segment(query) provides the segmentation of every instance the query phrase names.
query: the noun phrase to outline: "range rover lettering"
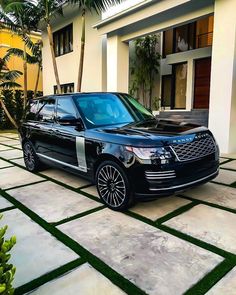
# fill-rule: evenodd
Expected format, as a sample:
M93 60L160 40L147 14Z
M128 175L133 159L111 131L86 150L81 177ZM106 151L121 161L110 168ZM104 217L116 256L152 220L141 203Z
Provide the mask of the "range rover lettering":
M72 94L47 96L31 101L30 109L20 130L26 168L30 171L34 172L44 169L45 165L55 166L77 174L95 183L101 200L110 208L114 210L124 210L133 204L134 200L143 199L148 200L171 194L209 181L217 176L219 164L219 151L218 146L211 132L205 127L187 123L168 120L158 120L136 100L127 94L119 93L76 93Z

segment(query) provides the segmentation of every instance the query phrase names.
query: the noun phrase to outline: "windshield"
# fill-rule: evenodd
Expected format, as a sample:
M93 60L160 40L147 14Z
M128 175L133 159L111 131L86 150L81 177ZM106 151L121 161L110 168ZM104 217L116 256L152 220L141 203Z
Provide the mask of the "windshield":
M103 126L123 124L128 124L153 119L155 117L136 100L130 96L125 94L116 94L102 93L98 94L96 93L94 94L81 94L73 96L76 105L78 109L87 128L93 128Z

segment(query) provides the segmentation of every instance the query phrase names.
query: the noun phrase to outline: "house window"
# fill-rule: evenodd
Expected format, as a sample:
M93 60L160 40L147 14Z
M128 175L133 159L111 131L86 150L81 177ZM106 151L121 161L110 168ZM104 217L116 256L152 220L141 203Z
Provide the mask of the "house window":
M66 54L73 51L73 25L71 24L62 29L55 32L53 34L54 49L56 57L59 56Z
M167 107L168 109L171 105L172 89L172 75L163 75L162 78L162 84L161 88L162 96L161 94L162 99L161 102L161 106L165 108Z
M163 57L166 57L166 55L174 53L183 52L194 49L199 48L210 46L212 45L213 33L213 28L214 16L207 16L209 17L202 18L194 22L171 29L163 32Z
M63 84L59 85L61 86L61 92L62 94L69 93L73 93L74 91L74 83L66 83L68 84ZM57 90L57 86L55 84L54 86L54 94L58 94Z

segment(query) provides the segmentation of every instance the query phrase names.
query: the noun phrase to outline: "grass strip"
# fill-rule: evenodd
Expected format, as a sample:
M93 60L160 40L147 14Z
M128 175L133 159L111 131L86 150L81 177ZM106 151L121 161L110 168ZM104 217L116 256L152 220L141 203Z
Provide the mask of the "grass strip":
M231 261L226 259L219 264L211 271L197 283L184 293L184 295L200 295L204 294L208 291L232 269L235 265L235 263Z
M63 219L58 222L52 222L51 225L56 226L60 225L65 223L82 217L90 214L101 210L107 207L104 205L102 206L100 206L84 212L77 214L67 218Z
M236 209L233 209L226 207L210 202L202 200L195 199L191 197L183 195L177 195L178 197L192 201L196 201L199 203L197 204L202 204L212 207L226 211L228 211L228 212L236 214Z
M36 184L48 181L44 179L42 180L41 180L30 183L25 184L12 187L5 189L5 191L7 191L20 188L27 186Z
M35 289L48 282L55 279L64 274L78 267L84 263L85 262L83 259L79 258L77 259L47 273L23 285L15 289L15 295L19 295L24 294Z
M16 209L16 207L14 206L8 206L10 207L2 208L0 209L0 213L14 209Z
M157 219L156 222L158 224L164 223L165 222L170 219L175 217L191 209L195 206L199 204L199 203L201 203L196 200L192 200L192 202L181 207L169 213L164 216Z
M12 203L19 209L28 216L34 221L59 240L76 253L82 258L84 259L92 266L128 294L133 295L133 294L138 295L147 295L144 291L140 289L127 279L125 278L106 264L101 260L87 250L78 243L68 236L55 227L48 223L35 213L18 201L12 197L6 192L0 189L2 196ZM31 288L35 288L34 284Z

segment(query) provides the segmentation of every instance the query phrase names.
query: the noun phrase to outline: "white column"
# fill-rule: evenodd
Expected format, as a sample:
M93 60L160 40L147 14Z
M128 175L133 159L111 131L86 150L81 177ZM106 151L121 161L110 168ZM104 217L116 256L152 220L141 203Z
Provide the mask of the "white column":
M119 36L115 35L116 36L108 36L107 41L107 91L128 92L129 76L129 44L121 41Z
M193 101L194 83L194 60L192 59L188 59L187 66L187 80L186 97L186 109L187 111L191 111L193 107Z
M209 127L215 136L220 146L221 153L232 153L236 152L236 18L235 14L236 8L236 0L215 0L214 21L214 30L213 37L212 58L211 80L210 99L209 122Z

